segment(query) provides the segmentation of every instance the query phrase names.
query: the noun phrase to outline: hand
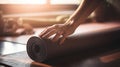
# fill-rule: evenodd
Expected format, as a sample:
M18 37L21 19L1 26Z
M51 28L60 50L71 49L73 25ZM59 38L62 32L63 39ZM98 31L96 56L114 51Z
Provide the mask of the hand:
M40 37L42 38L49 39L50 37L51 36L55 34L55 35L51 40L54 42L58 41L60 37L61 39L59 44L61 44L65 41L66 37L67 37L75 31L75 30L72 26L65 24L56 24L54 25L53 25L49 27L47 27L42 33L41 31Z

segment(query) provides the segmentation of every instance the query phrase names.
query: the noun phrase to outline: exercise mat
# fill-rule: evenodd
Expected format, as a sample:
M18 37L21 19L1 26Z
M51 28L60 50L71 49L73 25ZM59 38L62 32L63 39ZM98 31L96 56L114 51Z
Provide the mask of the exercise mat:
M47 39L43 39L39 37L35 36L33 36L28 40L27 45L27 52L29 57L33 60L37 62L51 61L51 60L55 58L64 57L70 55L74 55L83 53L85 50L89 50L88 51L95 48L97 49L98 48L102 50L103 49L102 46L105 47L105 46L110 47L115 47L116 45L116 47L120 46L116 44L119 43L120 43L120 28L112 28L114 29L109 29L98 31L91 32L82 34L78 33L72 35L68 37L67 38L63 44L61 45L57 44L59 43L59 41L55 43L54 43ZM95 50L97 54L97 52L95 49L94 52Z

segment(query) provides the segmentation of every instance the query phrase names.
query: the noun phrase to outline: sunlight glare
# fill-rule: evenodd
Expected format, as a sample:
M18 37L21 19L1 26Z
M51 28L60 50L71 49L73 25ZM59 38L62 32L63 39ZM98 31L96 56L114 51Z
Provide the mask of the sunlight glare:
M51 0L51 4L79 4L81 1L82 0Z
M46 0L1 0L1 3L6 4L45 4L46 2Z

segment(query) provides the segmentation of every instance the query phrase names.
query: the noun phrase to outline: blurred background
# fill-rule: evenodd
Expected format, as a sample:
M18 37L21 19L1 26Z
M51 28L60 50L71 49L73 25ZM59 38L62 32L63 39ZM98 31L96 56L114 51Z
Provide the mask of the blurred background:
M64 23L74 11L78 6L81 1L82 0L0 0L0 10L1 10L3 14L2 14L4 18L13 18L18 20L21 22L19 22L20 24L27 23L34 27L42 27L47 26L58 23Z

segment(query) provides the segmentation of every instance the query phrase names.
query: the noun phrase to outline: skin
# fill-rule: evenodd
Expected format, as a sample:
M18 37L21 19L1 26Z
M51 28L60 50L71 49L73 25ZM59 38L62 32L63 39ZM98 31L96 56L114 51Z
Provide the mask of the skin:
M49 39L50 39L54 42L58 41L60 38L60 43L58 44L62 44L69 35L73 34L77 27L86 20L91 13L99 6L103 3L101 2L104 2L104 0L82 0L82 2L76 10L64 24L56 24L48 27L43 31L41 32L39 36L42 38ZM49 38L53 35L55 34L56 35L52 38Z

